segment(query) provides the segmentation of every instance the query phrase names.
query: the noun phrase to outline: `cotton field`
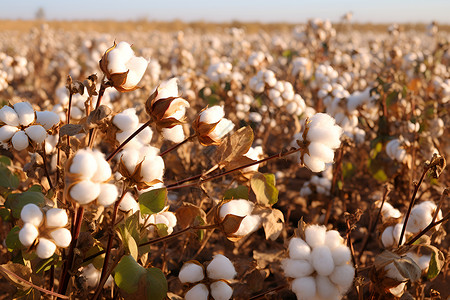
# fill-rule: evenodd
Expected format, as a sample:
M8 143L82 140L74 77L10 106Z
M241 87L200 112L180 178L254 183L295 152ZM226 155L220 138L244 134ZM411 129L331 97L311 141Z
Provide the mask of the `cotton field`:
M185 26L180 30L69 30L43 23L28 30L5 30L0 32L0 239L0 299L216 299L446 299L450 296L449 281L449 175L446 163L450 156L450 33L433 23L417 31L393 24L380 31L356 26L344 18L340 24L313 18L305 24L269 30L248 30L244 24L208 30Z

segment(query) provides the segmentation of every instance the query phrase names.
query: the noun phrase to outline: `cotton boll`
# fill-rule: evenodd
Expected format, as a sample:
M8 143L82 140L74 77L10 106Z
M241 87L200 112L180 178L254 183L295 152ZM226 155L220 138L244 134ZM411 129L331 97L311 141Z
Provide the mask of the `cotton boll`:
M197 284L188 291L185 295L185 300L208 300L209 291L205 284Z
M136 137L141 143L145 145L150 143L153 135L153 133L150 127L145 127ZM139 124L139 127L143 125L144 124Z
M309 154L305 154L303 157L303 163L313 172L320 172L324 170L325 170L325 162L315 157L311 157Z
M139 205L132 195L128 192L127 192L123 198L119 206L119 209L126 212L131 210L132 213L139 211Z
M393 295L397 297L401 297L403 295L406 283L407 282L402 282L404 283L401 283L395 287L389 289L389 292Z
M305 228L305 237L307 244L313 248L319 246L324 245L326 236L326 227L321 225L311 225Z
M51 208L53 209L49 209L46 213L46 227L50 228L63 227L68 223L68 217L66 211L63 209L55 208Z
M404 224L400 223L394 226L392 235L393 235L394 241L397 245L399 242L399 241L403 225ZM402 245L404 244L405 240L405 238L403 238L402 241Z
M138 85L138 84L142 78L147 68L149 62L144 58L142 57L132 57L125 65L129 70L126 80L125 84L122 86L125 88L132 88Z
M144 160L141 167L141 172L142 180L146 182L150 182L156 179L157 180L161 180L162 182L162 178L164 174L164 162L161 156L155 156L153 157L149 157L145 159Z
M239 236L244 236L253 232L257 230L261 224L261 217L257 215L249 215L243 218L238 229L234 234L234 235Z
M319 275L316 278L317 294L324 299L340 299L340 295L339 291L336 286L331 282L327 276L323 276Z
M199 114L199 122L203 122L209 124L213 124L219 122L225 115L225 113L223 107L224 106L220 106L216 105L218 106L213 106L206 109Z
M436 205L430 201L426 201L413 207L406 227L406 230L410 232L415 234L419 232L431 223L432 218L434 210L436 209Z
M304 260L309 260L310 256L311 250L307 243L300 238L295 238L295 237L290 240L289 245L289 255L291 259Z
M226 215L230 214L242 217L249 215L252 211L254 207L254 203L244 199L237 199L226 202L220 208L219 215L221 219L225 219Z
M172 212L166 211L159 214L163 216L167 219L168 223L168 227L171 228L175 227L177 223L177 219L174 213Z
M302 300L313 299L316 295L316 282L314 278L312 277L302 277L296 279L292 281L292 291L296 294L297 298L297 299Z
M82 149L78 150L73 158L72 163L69 169L69 173L78 174L81 178L86 179L91 179L97 171L97 162L95 158L90 150Z
M38 257L42 259L46 259L52 256L54 253L56 249L56 245L52 241L45 238L41 238L40 237L39 242L36 248L36 253Z
M29 144L28 136L26 135L24 131L20 130L21 131L17 131L13 136L11 140L13 146L18 152L27 148Z
M123 131L135 130L138 126L139 122L138 116L136 114L136 110L133 108L129 108L131 109L127 109L120 113L115 116L112 120L113 124Z
M308 146L309 154L309 155L326 163L334 162L333 161L334 157L334 151L326 146L320 143L317 143L313 142Z
M87 286L90 287L96 287L100 278L100 272L96 269L92 263L83 268L82 273L83 276L85 277Z
M22 245L26 247L27 247L31 246L39 234L38 230L33 224L29 223L25 223L21 230L19 232L19 239Z
M312 265L319 275L326 276L330 275L333 271L335 266L332 255L332 253L328 247L324 245L322 246L318 246L314 247L311 253L311 257Z
M323 127L315 126L316 127L310 126L307 136L307 139L312 142L322 143L328 147L334 149L338 148L340 145L340 137L343 133L343 129L338 126Z
M36 111L36 122L41 125L46 129L44 130L48 130L50 129L59 122L60 122L60 118L59 115L54 112L50 111Z
M55 244L59 247L65 248L69 246L71 242L72 239L71 234L69 230L65 228L59 228L50 232L50 236L53 240Z
M18 127L19 125L19 118L15 110L9 106L5 105L0 110L0 121L1 121L7 125Z
M330 230L326 232L325 241L325 245L329 247L330 251L331 250L335 248L340 245L342 245L344 241L338 231L334 230Z
M390 226L386 227L381 236L381 240L384 247L390 247L394 245L393 231L394 227L393 226Z
M204 279L204 271L203 266L199 265L199 264L187 262L182 267L180 271L178 276L180 281L183 283L194 283L200 281Z
M32 125L25 129L25 133L27 134L30 139L39 144L43 142L46 138L47 137L47 133L45 129L40 125Z
M227 119L224 118L219 121L219 122L215 127L213 131L212 131L208 134L210 138L214 139L212 140L217 140L221 139L227 134L234 128L234 123L231 121Z
M132 148L127 148L121 152L121 154L120 158L128 171L132 175L137 165L140 161L140 154L138 149Z
M331 251L332 257L335 265L337 266L345 264L351 259L351 254L350 250L347 246L343 245L339 245L341 246L338 246Z
M96 161L97 166L96 171L92 178L93 181L98 182L104 182L108 180L112 175L112 173L111 168L109 164L105 159L104 154L98 151L93 151L93 153L92 154Z
M114 203L117 200L119 192L118 193L117 187L113 184L109 184L105 183L100 185L100 194L98 195L97 202L99 205L107 207Z
M334 269L333 273L330 276L331 281L338 285L338 288L341 293L342 294L346 292L350 287L352 285L355 274L355 270L353 266L346 264L347 265L338 266Z
M14 109L16 112L18 116L20 125L27 126L32 123L35 119L35 112L30 103L26 102L21 102L14 104Z
M3 125L5 126L0 127L0 141L2 142L6 142L10 140L15 133L19 130L17 127L7 125Z
M21 211L21 218L24 223L30 223L38 228L42 222L43 218L43 214L41 210L37 205L31 203L24 205Z
M73 185L70 189L69 193L72 199L73 199L82 205L87 204L95 200L99 195L101 190L100 188L100 184L92 182L88 180L83 180Z
M233 290L226 282L222 281L215 281L217 282L213 282L210 286L211 292L211 296L216 300L227 300L231 298L233 293Z
M212 279L232 279L235 277L236 273L235 269L232 263L228 258L223 255L219 254L215 254L213 259L209 264L207 268L207 273L209 278Z
M184 131L182 125L175 125L174 127L170 128L163 128L162 130L162 134L164 138L165 139L171 141L175 143L181 143L185 138Z
M284 259L281 261L281 265L283 269L285 274L287 277L298 278L307 276L313 273L314 270L310 262L305 260L289 259Z

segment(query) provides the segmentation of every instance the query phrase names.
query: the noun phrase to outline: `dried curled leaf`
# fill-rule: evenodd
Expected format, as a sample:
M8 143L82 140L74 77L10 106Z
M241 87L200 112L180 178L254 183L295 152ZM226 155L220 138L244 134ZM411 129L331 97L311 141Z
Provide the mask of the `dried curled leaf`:
M245 217L228 214L228 216L227 214L221 223L220 222L220 227L224 234L228 236L233 234L238 230L240 225L242 221Z
M194 224L194 221L196 221L196 218L199 217L204 220L205 218L206 220L206 214L201 208L190 203L184 203L181 207L177 209L175 213L177 218L177 225L182 229L184 229Z
M260 215L266 238L266 239L275 240L279 237L284 227L284 215L280 210L271 208L267 208L261 209L255 208L252 214Z
M431 161L432 162L426 162L426 167L430 168L432 177L438 179L441 174L445 168L446 166L446 161L444 157L438 154L434 153L432 158Z
M69 136L73 136L79 133L83 130L83 126L79 124L65 124L67 125L63 125L60 129L60 133L59 131L60 136L68 135Z
M73 94L77 94L83 95L84 93L84 84L79 81L75 81L74 83L70 75L68 75L66 83L66 87L69 91L69 93Z
M247 153L251 146L254 138L253 131L250 126L246 126L236 131L235 133L224 138L221 143L218 147L216 153L216 160L220 166L226 166L234 160L243 156Z
M103 120L112 114L112 109L105 105L101 105L98 109L95 110L90 113L87 119L87 123L91 123L98 124Z

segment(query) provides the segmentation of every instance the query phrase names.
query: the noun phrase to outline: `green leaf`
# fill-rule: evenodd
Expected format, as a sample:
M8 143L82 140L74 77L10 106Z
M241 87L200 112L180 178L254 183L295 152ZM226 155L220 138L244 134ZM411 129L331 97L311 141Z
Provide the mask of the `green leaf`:
M8 207L12 210L12 214L14 218L20 218L20 214L23 207L27 204L32 203L38 206L42 207L45 203L45 196L41 192L33 191L27 191L22 193L10 194L7 199L4 205Z
M141 277L142 279L145 275L145 293L146 299L155 300L161 300L165 298L168 290L168 284L163 272L157 268L148 268L146 274Z
M164 207L166 202L167 196L167 188L161 188L159 189L155 189L144 193L139 196L138 201L140 206L140 210L143 215L154 214L160 212Z
M12 161L9 157L1 155L0 156L0 164L4 165L5 166L11 166L12 162Z
M163 237L168 235L169 234L168 231L168 226L165 224L161 223L159 224L155 224L155 226L157 230L158 236Z
M433 251L431 255L431 257L427 274L427 278L430 279L437 277L443 267L445 262L445 258L442 252L436 248L434 247L430 249L434 250Z
M11 221L11 210L7 208L0 208L0 218L4 221L6 222Z
M6 239L6 244L8 251L12 252L14 250L22 248L22 245L19 239L19 233L20 229L19 226L14 226L10 231L7 236Z
M244 186L245 185L241 185L236 188L233 188L226 191L225 192L223 196L224 201L225 200L238 199L244 199L248 200L249 198L249 191L248 187Z
M57 254L53 254L50 258L44 260L40 260L39 262L34 269L34 272L38 274L41 273L42 273L50 269L51 266L55 264L58 260L59 256Z
M252 191L256 197L257 202L266 205L271 205L275 204L278 200L278 191L275 185L275 174L266 174L256 173L251 177L250 183Z
M131 255L127 255L122 257L122 258L115 268L114 279L115 282L119 288L129 294L136 292L138 290L139 282L141 276L146 273L146 270L140 265L137 262Z
M135 240L124 223L117 227L119 230L120 236L125 247L133 258L137 261L138 253L138 249L137 244Z
M20 182L18 176L10 171L5 165L1 164L0 165L0 186L6 188L13 189L17 189L19 185Z
M388 180L388 178L384 170L382 169L380 169L373 174L373 178L381 182L384 182Z

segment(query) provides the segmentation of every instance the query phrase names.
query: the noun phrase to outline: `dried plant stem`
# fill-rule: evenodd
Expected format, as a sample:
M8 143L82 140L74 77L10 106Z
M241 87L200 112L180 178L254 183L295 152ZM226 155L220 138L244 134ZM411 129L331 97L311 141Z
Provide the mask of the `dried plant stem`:
M351 253L352 261L354 265L355 269L355 275L358 271L358 267L356 262L354 249L353 244L351 240L351 235L352 227L349 220L347 218L346 222L347 228L346 236L347 240L347 245L349 248Z
M100 107L101 101L104 95L106 88L110 86L102 82L101 86L100 87L97 99L97 101L95 109L96 110ZM90 148L92 148L94 137L95 139L95 135L96 131L95 128L91 128L89 132L89 137L88 144ZM91 95L88 99L92 99ZM69 139L69 136L68 137Z
M181 146L187 142L195 138L198 135L194 135L190 136L181 142L177 144L174 145L163 152L159 155L162 157Z
M70 273L72 270L75 252L75 248L78 240L79 235L84 214L84 206L79 206L76 216L76 220L74 226L74 231L72 236L72 240L70 245L68 257L64 265L61 275L59 290L59 294L65 294L67 289L70 277Z
M414 192L413 192L407 212L405 216L405 219L399 239L398 248L402 244L404 235L406 230L407 223L411 212L411 210L415 202L415 198L420 187L423 181L425 176L429 169L429 165L426 165L420 178L418 183L415 184Z
M47 165L47 156L45 148L45 139L44 142L42 144L42 149L43 165L45 174L49 184L50 189L53 189L54 187L51 180L48 170Z
M195 186L201 183L219 178L235 172L246 168L255 165L271 160L278 158L282 158L301 150L301 148L297 148L286 152L282 152L268 157L251 163L240 166L235 168L206 178L202 178L203 174L201 174L184 179L169 185L167 185L167 189L170 190L186 187ZM200 179L202 180L186 185L182 185L183 183L195 180L197 180Z
M129 142L137 135L142 131L153 122L152 121L151 119L144 124L140 127L123 142L108 156L106 160L109 161Z
M259 294L248 299L250 300L254 300L262 298L265 298L265 296L271 293L277 292L287 288L289 287L289 284L283 284L285 285L281 285L272 289Z

